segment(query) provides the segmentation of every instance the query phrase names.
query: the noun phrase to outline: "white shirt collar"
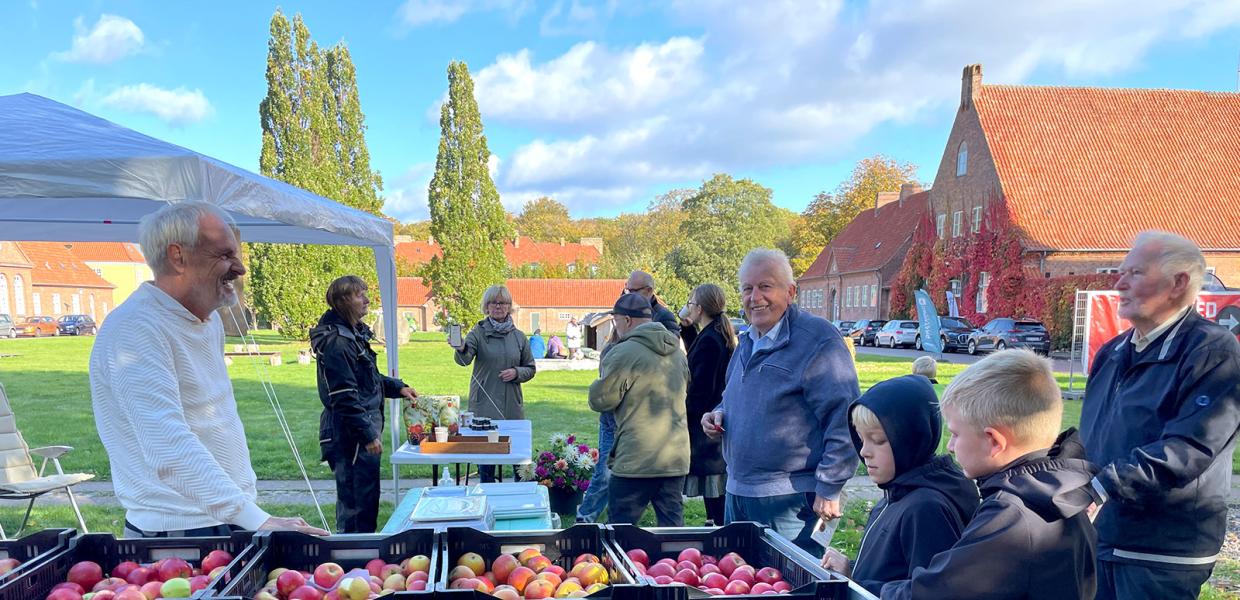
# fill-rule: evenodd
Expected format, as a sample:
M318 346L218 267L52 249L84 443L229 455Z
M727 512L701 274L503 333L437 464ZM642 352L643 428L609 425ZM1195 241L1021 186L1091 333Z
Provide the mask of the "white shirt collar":
M1134 347L1135 352L1140 353L1149 346L1150 343L1156 339L1166 331L1175 323L1185 316L1188 310L1192 309L1192 304L1181 309L1174 315L1157 326L1146 335L1141 335L1134 329L1130 342Z
M748 334L750 338L755 344L764 339L768 341L773 341L777 336L781 329L784 319L782 318L764 335L758 334L757 328L752 326L748 330Z

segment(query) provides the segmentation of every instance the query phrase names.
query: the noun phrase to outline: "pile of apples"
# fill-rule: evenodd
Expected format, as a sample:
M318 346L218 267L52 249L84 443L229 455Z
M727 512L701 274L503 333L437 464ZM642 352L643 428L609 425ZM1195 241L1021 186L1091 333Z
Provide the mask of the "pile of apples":
M0 560L0 579L2 579L15 569L21 565L21 561L14 558L5 558Z
M346 572L341 565L333 562L322 563L316 567L312 573L283 568L274 569L268 573L268 583L256 593L253 600L366 600L400 591L424 591L428 589L430 560L426 555L417 555L403 560L398 564L388 563L382 559L373 559L366 564L365 568Z
M771 567L756 569L747 563L739 554L732 552L716 560L714 556L702 554L697 548L684 548L675 559L669 557L661 559L651 565L647 553L640 549L630 549L626 553L638 571L649 583L657 585L683 585L695 587L712 595L761 595L789 593L793 588L783 577L778 569Z
M585 553L577 556L569 571L555 564L537 549L527 548L516 555L503 553L493 561L489 569L481 555L473 552L462 554L449 575L449 589L473 589L490 594L502 600L538 600L548 598L574 598L583 597L607 587L610 581L609 570L595 554Z
M231 554L222 550L215 550L204 556L200 568L195 568L182 558L166 558L147 565L127 560L116 565L106 577L101 565L92 561L82 561L75 564L68 570L67 581L55 585L45 600L154 600L164 598L188 598L196 591L206 588L210 582L225 571L227 566L234 558Z

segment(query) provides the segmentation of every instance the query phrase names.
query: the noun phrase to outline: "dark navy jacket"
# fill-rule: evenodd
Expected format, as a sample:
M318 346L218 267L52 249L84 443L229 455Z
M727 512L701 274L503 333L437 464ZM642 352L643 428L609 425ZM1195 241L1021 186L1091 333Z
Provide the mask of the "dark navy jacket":
M324 408L320 420L320 444L323 460L330 461L337 456L352 458L367 444L378 438L384 429L384 397L399 397L404 381L382 375L376 364L376 354L368 343L373 335L368 327L361 323L353 327L333 310L328 310L321 318L318 325L310 330L311 345L316 357L318 369L317 384L320 400Z
M1163 567L1212 565L1225 536L1227 504L1233 463L1232 452L1240 419L1240 344L1226 328L1210 322L1190 309L1184 317L1139 353L1133 351L1131 330L1106 343L1096 354L1088 382L1081 423L1082 436L1090 461L1103 467L1097 478L1109 498L1096 517L1100 558L1124 562L1161 563Z
M1092 500L1087 486L1097 469L1084 460L1084 451L1074 429L1062 434L1051 449L1027 454L998 472L979 480L982 502L957 544L934 557L928 567L914 569L911 579L883 585L882 600L914 598L1023 599L1069 600L1094 598L1096 589L1095 532L1084 510Z
M868 390L852 406L863 405L875 413L882 425L895 460L896 477L891 481L879 486L885 494L870 513L857 557L852 566L852 579L876 595L886 582L908 579L915 567L927 567L935 555L956 543L980 501L976 485L962 473L950 456L934 456L940 441L941 425L935 390L924 377L909 375L881 382ZM850 420L850 434L859 453L861 441Z

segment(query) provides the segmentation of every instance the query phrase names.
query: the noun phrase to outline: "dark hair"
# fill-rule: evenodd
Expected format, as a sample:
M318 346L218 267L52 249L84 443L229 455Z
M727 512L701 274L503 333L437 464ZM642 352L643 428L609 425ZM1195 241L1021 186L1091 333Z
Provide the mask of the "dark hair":
M726 307L726 298L723 290L720 286L708 283L697 286L692 293L693 300L705 314L715 320L714 326L724 338L727 346L730 350L734 350L737 344L735 331L729 319L724 314Z
M346 319L351 319L355 316L348 313L345 302L351 297L361 291L366 291L368 287L364 280L354 275L346 275L335 280L329 285L326 295L326 302L331 309Z

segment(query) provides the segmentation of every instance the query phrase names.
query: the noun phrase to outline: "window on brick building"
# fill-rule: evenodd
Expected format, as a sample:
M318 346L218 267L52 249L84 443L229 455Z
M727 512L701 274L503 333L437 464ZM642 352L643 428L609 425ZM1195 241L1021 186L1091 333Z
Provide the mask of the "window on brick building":
M42 309L41 294L35 291L32 295L32 301L34 314L39 315L44 314ZM1 309L0 312L4 312Z
M8 283L6 275L0 272L0 313L9 314L9 304Z
M963 211L955 211L953 214L952 233L952 237L959 237L962 231Z
M1104 268L1097 268L1095 273L1102 274L1117 274L1119 271L1118 267L1106 267Z
M52 314L57 316L61 314L62 308L61 299L61 295L58 293L52 293Z
M956 176L963 176L967 174L967 164L968 152L967 143L962 141L958 150L956 170Z
M946 214L938 214L936 218L936 230L938 238L944 238L946 233L945 228L946 218Z
M878 286L874 283L871 287L871 307L877 306Z
M982 206L977 206L972 209L973 217L971 225L971 230L974 234L980 232L982 216Z
M21 275L15 275L13 284L14 294L14 306L15 314L21 316L26 315L26 309L24 291L24 282Z
M980 272L979 277L977 297L975 306L978 313L986 313L988 309L987 292L990 280L989 272Z

